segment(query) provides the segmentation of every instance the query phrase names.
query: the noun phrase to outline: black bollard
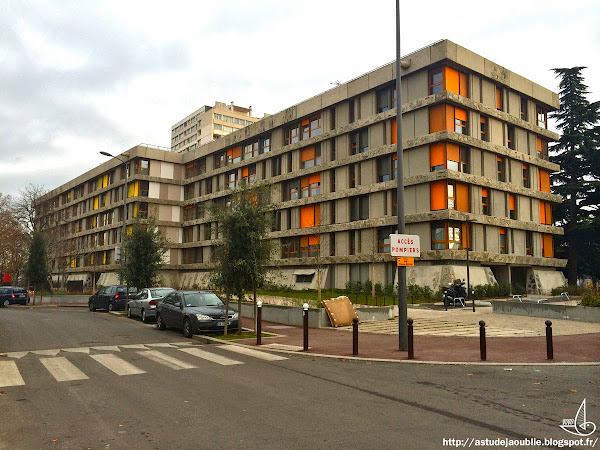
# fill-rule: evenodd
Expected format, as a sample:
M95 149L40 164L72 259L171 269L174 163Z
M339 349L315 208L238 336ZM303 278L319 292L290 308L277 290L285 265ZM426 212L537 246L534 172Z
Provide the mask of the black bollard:
M485 323L482 319L480 322L479 320L480 332L480 356L481 360L486 360L486 344L485 327Z
M303 318L304 338L304 342L303 351L307 351L309 347L308 344L308 322L309 324L308 317L308 309L309 307L307 303L304 303L303 308L303 312L304 316Z
M358 318L354 317L353 320L353 355L358 355Z
M413 319L409 318L407 319L408 329L408 359L414 359L413 336Z
M257 315L256 336L256 345L261 345L261 337L262 331L261 333L262 323L261 325L262 319L262 302L258 300L257 305Z
M553 351L552 330L552 323L549 319L545 321L546 327L546 332L547 354L547 359L549 360L553 360Z

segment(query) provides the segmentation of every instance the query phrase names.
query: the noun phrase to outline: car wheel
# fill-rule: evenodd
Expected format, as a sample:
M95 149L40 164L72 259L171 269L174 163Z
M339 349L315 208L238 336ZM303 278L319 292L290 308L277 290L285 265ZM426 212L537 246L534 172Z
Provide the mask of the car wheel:
M126 308L127 312L127 316L128 318L132 318L131 308L130 308L128 304Z
M90 301L88 305L89 309L89 310L93 312L96 311L96 307L94 306L93 302Z
M108 306L108 310L109 312L113 312L114 310L114 306L112 302L109 302Z
M145 323L149 322L148 321L145 310L143 308L141 311L141 317L143 322Z
M193 334L192 329L191 323L189 319L187 317L185 320L184 318L183 329L183 333L186 338L191 338Z
M156 318L156 326L158 330L164 331L166 328L166 326L163 321L160 315L160 314L157 313Z
M4 300L2 304L3 307L8 307L9 305L9 300Z

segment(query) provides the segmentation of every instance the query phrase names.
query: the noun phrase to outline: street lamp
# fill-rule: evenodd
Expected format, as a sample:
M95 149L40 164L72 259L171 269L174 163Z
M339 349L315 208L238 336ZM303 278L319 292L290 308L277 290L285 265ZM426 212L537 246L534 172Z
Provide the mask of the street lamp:
M470 241L471 237L469 228L472 221L472 219L465 219L466 228L465 226L466 232L466 258L467 280L467 302L471 295L470 292L470 266L469 261L470 263L469 257ZM475 299L473 295L472 304L472 309L475 313Z
M128 173L126 165L127 161L122 159L118 156L115 156L109 153L104 151L100 151L100 155L101 154L108 157L114 158L122 162L125 170L125 183L123 193L123 206L124 206L122 231L121 242L120 269L119 284L123 285L124 268L125 250L124 241L125 243L126 230L127 210L127 206L126 202L127 198L128 178ZM120 155L129 158L130 155L127 152Z

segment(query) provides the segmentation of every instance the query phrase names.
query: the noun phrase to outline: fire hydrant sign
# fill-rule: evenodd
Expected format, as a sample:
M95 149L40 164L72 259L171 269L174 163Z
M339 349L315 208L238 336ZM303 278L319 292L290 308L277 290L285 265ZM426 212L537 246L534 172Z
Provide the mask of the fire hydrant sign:
M418 235L394 234L390 234L390 248L391 256L400 257L420 257L420 239Z

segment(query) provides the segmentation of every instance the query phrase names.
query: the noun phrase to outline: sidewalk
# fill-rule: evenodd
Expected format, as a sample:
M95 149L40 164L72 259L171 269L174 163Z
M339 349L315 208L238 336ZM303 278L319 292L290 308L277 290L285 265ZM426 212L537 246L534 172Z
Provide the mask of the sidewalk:
M541 318L493 314L489 308L480 308L474 313L468 308L445 311L436 311L414 308L408 309L408 317L414 319L414 361L451 363L470 362L513 364L580 363L600 363L600 324L563 320L552 320L554 357L551 361L546 359L545 319ZM262 321L262 333L275 333L275 337L263 337L261 348L267 349L346 358L353 356L353 344L352 327L334 328L309 328L309 352L303 352L303 328ZM407 351L399 351L398 319L386 321L359 323L358 357L369 359L408 360ZM486 321L486 361L482 362L480 358L479 320ZM248 339L234 342L256 347L256 339ZM243 327L254 329L252 318L243 318Z

